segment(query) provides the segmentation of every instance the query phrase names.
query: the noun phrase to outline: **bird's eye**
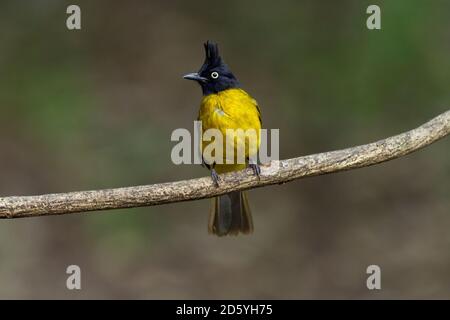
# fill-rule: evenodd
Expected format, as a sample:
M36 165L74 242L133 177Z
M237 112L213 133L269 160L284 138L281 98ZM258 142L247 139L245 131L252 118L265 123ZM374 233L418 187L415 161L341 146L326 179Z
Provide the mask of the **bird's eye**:
M216 79L220 76L219 75L217 71L216 73L215 71L211 73L211 78Z

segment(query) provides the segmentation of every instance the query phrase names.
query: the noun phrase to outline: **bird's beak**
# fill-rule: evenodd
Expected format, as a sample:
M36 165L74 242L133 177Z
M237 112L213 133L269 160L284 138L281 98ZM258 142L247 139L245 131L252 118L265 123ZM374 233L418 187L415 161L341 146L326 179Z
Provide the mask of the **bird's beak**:
M200 82L207 82L208 79L199 75L198 73L191 73L184 75L183 78L189 80L194 80Z

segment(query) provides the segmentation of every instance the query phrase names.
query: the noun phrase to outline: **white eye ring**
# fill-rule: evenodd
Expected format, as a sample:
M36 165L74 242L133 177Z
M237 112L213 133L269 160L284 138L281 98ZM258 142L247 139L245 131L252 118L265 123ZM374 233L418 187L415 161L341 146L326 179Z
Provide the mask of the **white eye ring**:
M211 78L216 79L220 76L219 75L217 71L216 73L215 71L211 73Z

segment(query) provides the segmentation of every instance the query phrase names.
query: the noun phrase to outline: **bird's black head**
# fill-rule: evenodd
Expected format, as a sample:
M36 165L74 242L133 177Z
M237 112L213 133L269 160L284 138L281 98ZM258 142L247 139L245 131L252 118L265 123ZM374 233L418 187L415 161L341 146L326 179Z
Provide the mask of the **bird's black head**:
M213 42L207 41L204 45L206 57L203 65L197 73L191 73L184 76L184 79L193 80L197 81L202 88L204 96L206 95L219 92L227 89L239 87L239 83L228 67L223 61L219 53L217 44Z

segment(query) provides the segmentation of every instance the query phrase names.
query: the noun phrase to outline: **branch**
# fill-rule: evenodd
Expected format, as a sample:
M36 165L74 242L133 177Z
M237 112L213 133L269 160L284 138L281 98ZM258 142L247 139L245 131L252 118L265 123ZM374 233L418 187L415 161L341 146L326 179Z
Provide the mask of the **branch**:
M89 211L148 206L208 198L234 191L247 189L288 182L293 180L310 176L314 176L373 165L403 156L426 146L444 137L450 133L450 110L415 129L389 138L372 143L336 151L322 153L279 161L272 161L268 166L262 166L260 180L253 176L250 169L221 175L220 187L215 187L209 177L173 182L141 186L112 189L31 196L8 197L0 198L0 218L16 218L63 214Z

